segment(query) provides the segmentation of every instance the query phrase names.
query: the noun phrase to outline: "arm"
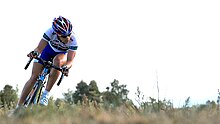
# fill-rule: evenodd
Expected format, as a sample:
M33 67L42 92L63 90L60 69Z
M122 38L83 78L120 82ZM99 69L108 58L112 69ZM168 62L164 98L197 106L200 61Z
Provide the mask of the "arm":
M76 51L69 50L67 54L67 60L66 65L69 70L72 66L73 61L75 57Z
M41 39L38 45L34 50L34 51L38 51L36 52L41 53L45 47L48 43L46 40L42 39Z
M35 51L39 52L37 53L40 54L48 43L46 40L42 39L41 39L38 45L34 50ZM33 55L33 51L28 54L26 55L31 58L32 58L36 55Z

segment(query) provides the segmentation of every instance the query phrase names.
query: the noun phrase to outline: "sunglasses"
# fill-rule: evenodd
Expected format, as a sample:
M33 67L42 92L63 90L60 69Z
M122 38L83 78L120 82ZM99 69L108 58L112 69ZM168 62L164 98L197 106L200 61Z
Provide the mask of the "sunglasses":
M65 36L61 35L62 38L66 38L72 34L70 32L70 34Z

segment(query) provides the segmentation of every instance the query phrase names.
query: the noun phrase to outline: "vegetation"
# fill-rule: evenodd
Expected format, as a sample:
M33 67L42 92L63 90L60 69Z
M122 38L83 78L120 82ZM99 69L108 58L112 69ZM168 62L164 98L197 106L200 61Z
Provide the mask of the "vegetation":
M18 91L17 87L14 91L13 86L7 85L0 91L0 120L1 124L36 124L40 123L43 124L153 124L208 124L215 124L219 123L220 119L219 110L219 105L220 93L218 93L217 103L213 101L208 100L205 104L197 105L190 106L190 97L186 98L184 105L180 108L174 108L172 102L169 100L163 99L163 100L147 97L146 98L138 86L135 94L136 98L135 99L138 105L134 105L133 101L127 97L129 92L126 88L126 85L121 85L118 80L114 80L111 82L109 87L106 87L106 91L100 92L98 87L96 81L92 80L87 86L87 82L81 81L77 84L75 91L69 89L66 93L63 93L64 99L59 98L55 100L51 96L49 104L47 107L35 106L31 109L29 108L25 110L20 111L20 113L12 118L7 116L9 112L13 109L18 98L17 91Z
M18 94L17 96L18 90L18 89L17 87L15 91L12 86L8 85L4 85L6 86L3 88L4 89L0 91L0 107L2 107L6 109L11 109L15 107L17 99L18 99Z

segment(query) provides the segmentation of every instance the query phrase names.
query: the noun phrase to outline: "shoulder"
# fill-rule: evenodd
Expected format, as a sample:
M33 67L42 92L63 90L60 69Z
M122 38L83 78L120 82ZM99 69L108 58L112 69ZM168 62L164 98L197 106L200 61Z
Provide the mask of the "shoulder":
M47 41L51 41L50 40L53 35L55 35L55 33L53 29L54 28L50 28L48 29L47 29L45 33L43 35L43 39Z
M77 39L75 33L72 33L70 37L70 39L69 50L71 50L76 51L78 47Z
M73 33L70 35L70 40L72 45L73 44L77 45L77 40L76 35L77 34Z

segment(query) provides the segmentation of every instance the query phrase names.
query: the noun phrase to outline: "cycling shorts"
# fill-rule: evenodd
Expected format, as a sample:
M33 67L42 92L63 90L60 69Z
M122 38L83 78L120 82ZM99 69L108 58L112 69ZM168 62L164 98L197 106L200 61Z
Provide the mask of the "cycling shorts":
M47 45L42 52L39 57L46 61L50 61L53 62L53 59L56 55L61 54L65 54L68 52L55 52L48 43ZM43 65L44 64L40 61L36 60L35 61Z

